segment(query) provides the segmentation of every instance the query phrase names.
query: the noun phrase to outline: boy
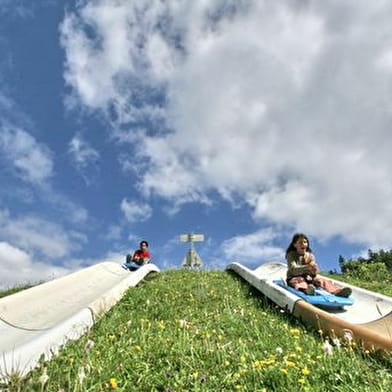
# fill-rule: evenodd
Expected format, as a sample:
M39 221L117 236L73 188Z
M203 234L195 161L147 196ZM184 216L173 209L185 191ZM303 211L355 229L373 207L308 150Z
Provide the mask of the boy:
M146 264L149 263L150 259L151 259L151 255L148 249L148 245L149 246L147 241L141 241L139 245L140 247L139 249L134 252L134 253L132 257L129 253L126 257L126 263L128 264L133 262L141 266Z

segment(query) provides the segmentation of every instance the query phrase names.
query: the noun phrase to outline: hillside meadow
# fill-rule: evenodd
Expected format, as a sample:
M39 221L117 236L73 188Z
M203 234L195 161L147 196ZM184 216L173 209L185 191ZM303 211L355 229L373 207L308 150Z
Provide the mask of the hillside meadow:
M251 392L284 391L353 391L386 392L392 390L392 357L381 357L376 353L362 350L352 342L324 336L321 331L308 330L305 326L277 307L236 275L226 271L211 271L178 269L151 274L138 286L129 289L121 301L100 319L90 331L78 341L68 343L53 360L46 363L42 361L39 367L24 377L12 373L7 384L0 385L0 391L49 391L54 392L143 391L177 392L188 391L247 391Z

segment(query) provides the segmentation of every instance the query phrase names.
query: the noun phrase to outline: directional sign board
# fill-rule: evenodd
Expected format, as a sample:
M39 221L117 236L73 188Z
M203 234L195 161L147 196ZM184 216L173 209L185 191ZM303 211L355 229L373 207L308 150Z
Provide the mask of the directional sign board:
M179 236L181 242L203 242L204 240L204 234L183 234Z
M182 263L183 268L184 267L188 267L192 268L196 267L200 267L203 265L202 261L200 257L196 251L194 246L194 242L200 242L204 241L204 234L196 234L190 233L192 234L183 234L179 236L180 241L182 242L186 242L190 243L190 248Z

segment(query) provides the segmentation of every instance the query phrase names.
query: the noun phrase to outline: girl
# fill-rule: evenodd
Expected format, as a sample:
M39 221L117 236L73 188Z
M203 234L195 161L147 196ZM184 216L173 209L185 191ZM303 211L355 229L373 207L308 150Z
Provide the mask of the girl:
M340 288L330 281L317 275L319 269L314 256L309 245L309 241L306 235L302 233L295 233L290 244L286 251L286 258L288 266L287 275L287 284L295 289L302 291L309 295L314 295L314 287L320 287L328 292L338 296L347 297L351 296L351 289L348 287Z

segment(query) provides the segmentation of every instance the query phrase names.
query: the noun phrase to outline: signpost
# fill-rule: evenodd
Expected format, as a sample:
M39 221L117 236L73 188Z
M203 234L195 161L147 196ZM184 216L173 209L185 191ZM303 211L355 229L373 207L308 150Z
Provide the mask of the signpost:
M201 259L194 247L194 242L200 242L204 241L204 235L202 234L195 234L191 233L193 234L183 234L179 236L180 241L183 242L189 242L190 244L190 248L187 254L184 258L182 264L183 267L196 268L201 267L203 264Z

